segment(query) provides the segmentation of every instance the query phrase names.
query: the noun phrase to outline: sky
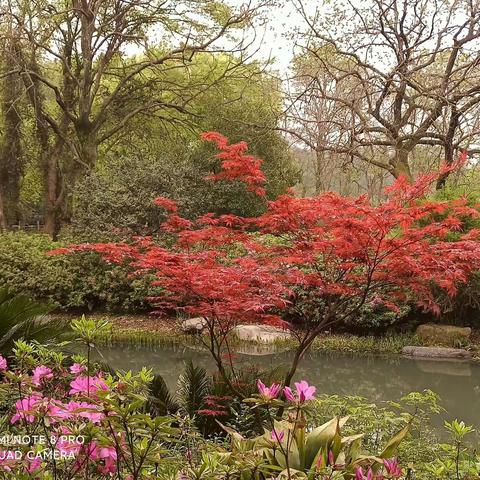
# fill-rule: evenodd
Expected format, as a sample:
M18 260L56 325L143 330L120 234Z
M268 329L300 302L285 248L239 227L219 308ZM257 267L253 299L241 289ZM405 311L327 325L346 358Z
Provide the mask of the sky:
M302 22L291 1L286 1L282 7L274 7L268 14L268 23L263 31L263 40L259 46L258 56L264 60L272 57L275 59L273 66L282 73L286 72L293 57L294 45L294 41L291 35L294 27Z
M270 8L267 14L268 21L264 27L257 29L257 35L258 35L254 49L258 49L255 55L256 58L266 60L270 58L274 58L273 68L282 74L286 74L291 61L293 57L294 47L294 41L291 34L294 28L302 23L302 19L296 10L291 0L280 0L283 5ZM245 3L245 0L230 0L231 6L240 6Z

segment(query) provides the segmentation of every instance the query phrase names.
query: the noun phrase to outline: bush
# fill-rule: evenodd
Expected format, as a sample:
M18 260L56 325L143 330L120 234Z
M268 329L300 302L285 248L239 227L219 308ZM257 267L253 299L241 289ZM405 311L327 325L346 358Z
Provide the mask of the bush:
M2 379L0 398L4 407L2 442L5 446L0 455L0 476L5 479L69 480L86 479L123 478L133 480L160 478L175 478L168 473L162 476L162 470L177 470L180 457L184 451L181 430L174 427L175 416L153 416L147 413L148 385L154 376L146 368L134 375L130 372L113 376L103 372L95 373L87 359L77 356L77 363L63 355L40 346L17 341L14 358L7 360L0 356L0 368ZM88 331L81 332L85 321L77 332L90 342L92 339Z
M400 463L408 466L409 476L405 477L420 480L449 480L456 478L463 480L477 479L480 466L475 442L479 439L466 436L474 432L473 428L455 420L445 423L444 435L437 436L431 425L432 416L444 411L440 405L438 396L429 389L422 392L413 392L403 397L397 402L386 402L382 404L369 403L367 399L356 396L321 395L312 407L312 423L321 423L334 416L349 416L349 421L344 428L345 435L351 435L360 430L364 433L362 440L364 447L370 450L374 449L406 424L410 424L410 433L398 446L397 458Z
M259 408L279 406L286 410L285 419L274 422L262 436L246 439L232 429L224 427L232 438L232 446L225 452L226 443L220 439L204 444L189 421L181 415L158 415L149 411L149 385L154 379L152 373L144 368L137 374L117 372L113 374L97 371L90 362L90 351L100 333L110 326L82 319L71 324L86 350L86 357L76 356L71 358L36 344L17 342L13 358L6 359L0 356L0 375L3 381L0 396L4 410L3 441L17 447L2 452L0 463L1 478L50 480L54 478L68 480L80 479L121 478L139 480L182 478L188 480L229 478L233 480L261 480L272 474L279 474L278 478L306 478L305 471L312 474L309 478L321 478L318 474L335 474L335 478L346 480L365 471L386 472L389 476L374 478L399 478L403 472L394 459L388 460L408 433L408 424L379 451L378 457L362 455L360 434L355 437L341 437L340 428L347 420L335 418L312 430L307 420L310 400L314 399L315 388L301 381L295 392L284 388L285 401L279 399L280 385L273 384L270 389L258 382L260 395L244 401ZM17 439L27 439L19 443Z
M132 278L130 268L126 266L107 264L96 253L88 252L77 255L68 255L50 256L46 254L50 251L63 246L60 242L52 242L48 236L40 234L28 234L20 232L0 235L0 285L8 288L11 293L26 295L34 299L50 301L56 307L64 310L71 309L80 309L118 311L136 311L150 308L146 300L147 296L157 292L151 286L151 279L148 275Z

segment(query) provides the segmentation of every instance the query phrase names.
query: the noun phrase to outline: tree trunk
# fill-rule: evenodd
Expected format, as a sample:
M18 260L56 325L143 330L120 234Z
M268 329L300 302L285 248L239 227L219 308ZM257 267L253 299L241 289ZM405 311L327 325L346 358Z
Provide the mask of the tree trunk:
M61 213L59 194L59 179L57 165L57 155L50 155L45 161L43 166L44 188L44 214L45 232L51 236L52 240L56 241L60 230L60 211Z
M7 225L5 217L3 200L3 196L1 190L0 193L0 232L4 232L7 231Z
M19 113L19 103L22 90L19 74L11 73L15 67L12 57L16 49L16 42L13 36L7 44L10 50L3 55L3 69L6 74L3 80L2 90L3 94L2 104L3 118L3 137L0 146L0 184L3 196L3 211L4 221L9 225L19 221L20 184L23 172L23 156L21 138L22 119Z
M82 127L84 126L75 128L80 146L76 161L77 165L75 169L78 173L87 169L93 168L96 163L98 156L98 152L97 133L93 127Z
M451 114L449 122L449 126L445 138L445 143L444 147L445 155L445 161L447 165L452 165L454 162L455 149L454 146L454 139L456 130L459 124L459 114L455 105L453 105ZM436 185L436 190L440 190L445 187L449 172L447 172L438 178Z
M447 164L447 165L451 165L454 161L454 150L453 145L447 143L445 146L445 160ZM449 175L449 171L440 176L439 177L436 183L436 190L441 190L445 187L447 179Z
M410 169L409 162L409 151L401 147L397 147L395 151L394 157L390 159L390 164L392 167L392 173L395 178L399 178L400 176L404 176L409 182L413 182L413 176Z

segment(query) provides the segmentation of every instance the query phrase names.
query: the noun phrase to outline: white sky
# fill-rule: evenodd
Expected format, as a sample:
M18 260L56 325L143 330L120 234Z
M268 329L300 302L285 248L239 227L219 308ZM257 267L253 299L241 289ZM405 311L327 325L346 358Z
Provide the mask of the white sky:
M263 33L263 39L259 46L258 56L264 60L271 57L275 60L273 66L282 73L286 72L293 57L294 41L292 34L294 28L303 22L300 16L294 7L291 1L286 0L282 7L274 7L268 14L268 23Z

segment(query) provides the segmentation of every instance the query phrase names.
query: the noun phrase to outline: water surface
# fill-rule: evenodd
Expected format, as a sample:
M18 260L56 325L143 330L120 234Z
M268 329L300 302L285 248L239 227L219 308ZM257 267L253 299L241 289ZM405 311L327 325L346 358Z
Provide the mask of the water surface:
M440 395L442 405L449 412L444 418L457 418L471 424L480 426L480 364L466 362L412 359L399 356L369 356L349 354L312 352L305 357L298 368L297 378L305 379L310 383L316 385L318 393L345 395L360 395L375 403L390 400L398 400L403 396L413 391L433 390ZM186 361L192 360L194 364L213 371L214 366L209 354L198 347L174 346L134 346L116 345L100 348L104 359L112 368L124 370L138 370L144 366L152 368L154 372L162 375L174 392L177 379ZM265 367L276 367L282 364L287 366L291 357L291 351L265 355L239 354L236 361L249 365L255 364ZM434 422L440 424L443 420L439 418Z

